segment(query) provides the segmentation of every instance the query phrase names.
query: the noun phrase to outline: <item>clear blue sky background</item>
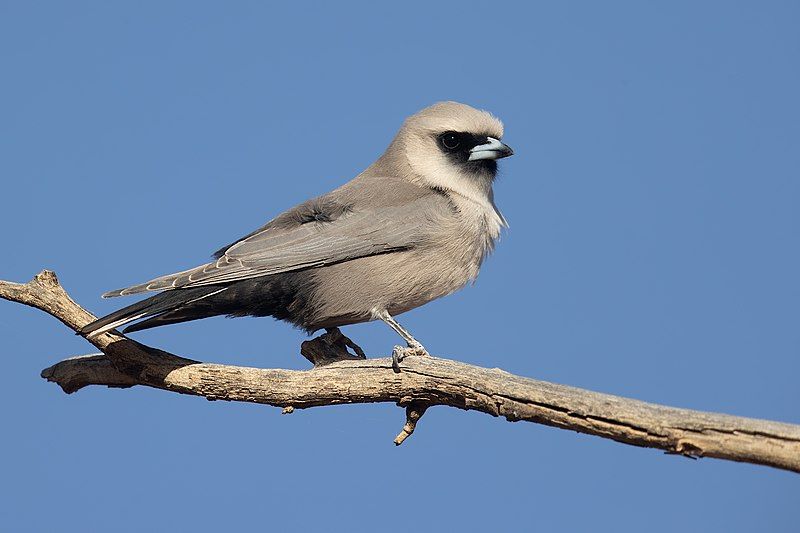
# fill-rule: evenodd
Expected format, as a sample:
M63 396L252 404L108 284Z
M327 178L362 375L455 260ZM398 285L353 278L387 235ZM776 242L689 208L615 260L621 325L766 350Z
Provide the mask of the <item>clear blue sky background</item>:
M380 155L405 116L438 100L453 99L491 110L506 122L506 139L518 154L503 162L496 197L511 225L474 286L401 317L433 353L515 373L666 404L800 423L800 250L800 98L800 11L795 2L440 3L403 1L384 4L217 2L3 2L0 6L0 142L2 279L25 281L44 267L54 269L76 300L98 314L112 311L122 302L99 300L100 292L204 262L212 251L296 203L346 181ZM798 531L800 477L773 469L711 460L693 461L583 435L444 408L432 408L406 446L392 446L404 414L393 405L326 407L283 416L275 408L207 401L149 389L87 389L69 397L37 375L62 357L91 351L87 343L41 312L0 301L0 406L0 529L6 531L279 530L521 530ZM304 334L272 319L214 319L136 334L138 340L202 360L268 367L307 368L297 351ZM386 355L397 339L386 326L370 323L345 330L373 355Z

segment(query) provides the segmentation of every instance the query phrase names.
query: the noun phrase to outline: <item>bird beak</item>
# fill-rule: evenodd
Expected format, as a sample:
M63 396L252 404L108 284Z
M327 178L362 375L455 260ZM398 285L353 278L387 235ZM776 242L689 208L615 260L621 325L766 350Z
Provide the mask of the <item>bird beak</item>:
M488 142L486 144L478 145L470 150L469 161L474 161L488 159L495 160L513 155L513 150L508 146L497 139L491 137L487 137Z

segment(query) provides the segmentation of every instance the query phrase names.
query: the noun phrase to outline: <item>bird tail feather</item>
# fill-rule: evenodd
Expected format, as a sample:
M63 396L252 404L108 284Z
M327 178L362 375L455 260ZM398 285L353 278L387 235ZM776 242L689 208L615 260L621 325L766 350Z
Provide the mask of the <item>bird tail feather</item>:
M201 317L184 313L184 318L180 320L176 319L180 308L225 291L229 287L209 286L187 289L169 290L128 306L96 320L81 328L78 333L88 338L96 336L134 321L149 317L155 317L126 328L126 332L144 329L158 325L173 323ZM155 320L160 316L164 318L161 320Z

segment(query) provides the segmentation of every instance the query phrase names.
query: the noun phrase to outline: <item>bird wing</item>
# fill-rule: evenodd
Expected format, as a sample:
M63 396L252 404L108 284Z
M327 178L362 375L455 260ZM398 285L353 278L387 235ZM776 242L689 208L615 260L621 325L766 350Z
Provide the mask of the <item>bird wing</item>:
M339 209L337 217L333 219L327 216L307 217L308 205L304 204L282 215L280 219L292 219L292 211L299 210L303 217L294 217L296 222L289 226L271 223L227 248L216 261L185 271L160 277L142 284L104 294L104 297L121 296L140 292L193 287L232 282L245 279L328 265L367 256L393 252L411 248L425 241L435 224L439 195L432 194L420 197L404 205L373 207L363 210Z

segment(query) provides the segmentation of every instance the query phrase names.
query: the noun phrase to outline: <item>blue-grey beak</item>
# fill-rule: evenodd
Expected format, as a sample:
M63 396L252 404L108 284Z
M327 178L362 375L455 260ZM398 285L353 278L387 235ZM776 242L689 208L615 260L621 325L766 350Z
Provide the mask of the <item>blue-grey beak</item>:
M488 142L484 144L478 145L470 150L469 161L474 161L488 159L495 160L513 155L513 150L508 146L497 139L491 137L487 137Z

